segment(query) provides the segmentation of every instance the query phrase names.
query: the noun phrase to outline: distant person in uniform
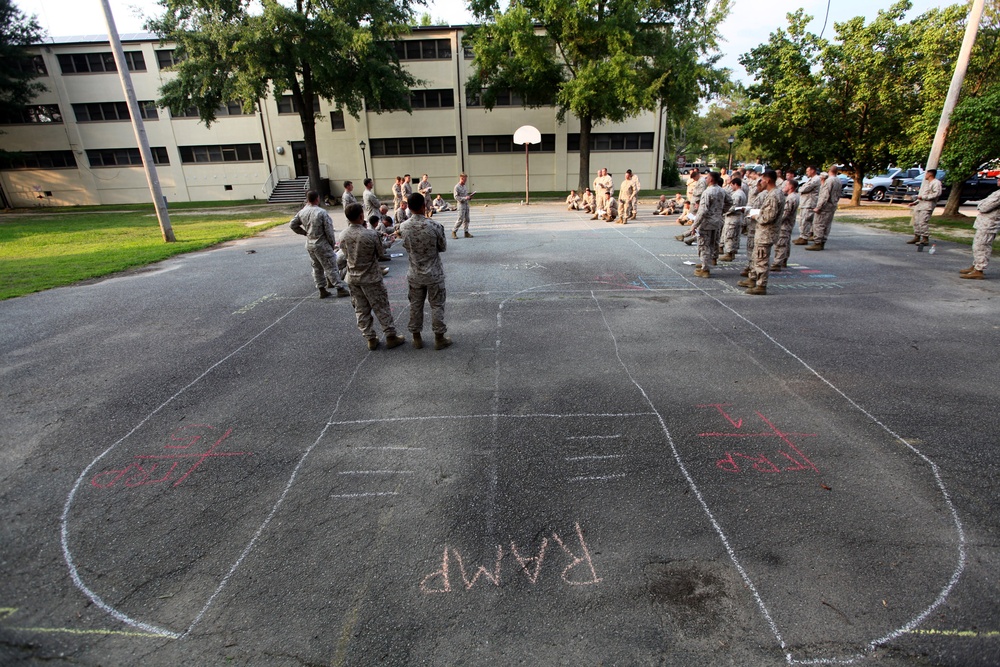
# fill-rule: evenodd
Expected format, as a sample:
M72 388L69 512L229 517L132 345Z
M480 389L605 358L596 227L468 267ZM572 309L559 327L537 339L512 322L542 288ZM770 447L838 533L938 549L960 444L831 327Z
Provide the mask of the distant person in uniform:
M370 178L366 178L363 182L365 189L363 196L363 213L365 218L369 218L373 215L378 214L382 205L374 192L374 181Z
M909 205L913 207L912 220L914 231L914 238L906 243L924 246L929 245L929 221L932 214L942 193L942 182L936 178L937 169L927 169L917 196Z
M295 233L307 236L306 249L311 261L314 281L319 293L319 298L328 298L330 294L327 289L328 284L336 288L338 297L344 297L349 295L347 287L343 282L337 267L337 259L335 250L336 238L332 221L326 210L319 206L319 193L311 190L307 194L307 205L297 213L290 222L290 227Z
M386 347L390 349L403 344L406 340L397 335L379 261L384 255L383 246L375 231L365 227L362 207L355 204L345 209L345 216L349 222L348 229L341 235L340 244L347 262L347 282L354 306L359 330L365 338L369 350L378 349L379 342L373 323L373 313L379 321L385 336Z
M806 166L806 181L800 185L799 190L800 199L799 208L800 213L799 222L799 237L792 242L796 245L807 245L811 238L813 221L816 214L815 210L817 198L822 184L822 179L813 165Z
M353 194L353 182L348 180L343 182L344 191L341 197L341 203L344 208L352 203L358 203L356 198Z
M798 193L798 182L792 177L786 179L782 187L785 200L778 226L778 234L774 248L774 261L771 267L771 272L779 272L787 267L787 261L790 254L790 246L791 236L795 225L801 198Z
M812 251L823 251L827 240L834 216L838 207L842 192L842 185L838 175L840 170L835 166L831 166L828 171L829 177L822 183L814 210L816 214L813 224L813 243L804 249Z
M774 170L767 170L760 179L762 198L759 212L756 217L753 258L748 277L736 284L748 288L746 293L750 295L765 295L769 276L771 251L778 234L777 226L783 210L785 197L782 191L774 186L778 176Z
M580 197L575 190L571 190L565 201L568 211L580 210L582 206Z
M470 193L466 185L467 179L467 174L463 173L459 177L459 182L454 186L453 195L458 211L458 219L452 231L452 238L458 238L457 233L459 229L464 227L464 238L473 238L473 235L469 232L470 214L470 207L469 202L476 193L474 192Z
M973 242L973 266L960 271L960 277L964 279L984 279L984 272L988 265L992 252L993 243L1000 228L1000 188L980 202L977 207L978 213L974 224L975 234Z
M435 198L432 203L433 208L435 212L440 213L440 212L452 210L451 206L438 194Z
M426 201L420 193L410 195L408 202L413 215L399 227L399 233L409 257L409 269L407 275L410 312L408 328L412 335L413 348L419 349L423 348L422 335L424 300L428 302L431 312L432 327L435 337L435 350L442 350L453 343L446 335L447 331L444 319L446 295L444 270L439 254L446 251L446 240L443 226L423 216Z
M722 234L722 241L724 254L718 258L722 261L733 261L738 253L740 245L740 237L744 224L746 204L746 195L742 188L742 180L740 176L733 174L727 187L731 198L732 204L731 208L725 213Z

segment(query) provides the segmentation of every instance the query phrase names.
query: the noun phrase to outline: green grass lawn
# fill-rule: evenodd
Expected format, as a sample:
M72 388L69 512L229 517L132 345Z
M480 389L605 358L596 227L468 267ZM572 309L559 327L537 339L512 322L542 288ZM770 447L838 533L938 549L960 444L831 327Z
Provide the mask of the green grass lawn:
M119 212L121 207L105 207L105 211L82 212L81 208L49 210L16 217L0 216L0 300L102 276L162 260L171 256L208 247L225 241L248 237L289 220L291 216L271 210L253 213L203 212L171 216L171 223L177 242L168 244L163 241L157 220L148 204L132 212Z
M931 238L950 241L971 246L974 233L973 226L974 218L965 216L947 217L935 215L931 217L930 222ZM855 216L847 213L836 217L837 221L868 226L909 235L913 235L912 216L908 215L874 218Z

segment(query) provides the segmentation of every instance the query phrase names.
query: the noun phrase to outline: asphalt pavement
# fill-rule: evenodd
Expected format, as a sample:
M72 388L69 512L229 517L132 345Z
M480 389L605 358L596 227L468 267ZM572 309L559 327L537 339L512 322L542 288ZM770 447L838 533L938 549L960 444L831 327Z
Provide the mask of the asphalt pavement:
M969 247L937 242L935 254L916 252L903 236L836 222L825 252L793 247L789 269L772 275L768 296L752 297L736 286L746 255L694 278L695 250L673 240L679 227L640 208L640 219L622 227L544 204L475 206L470 239L450 239L445 261L450 349L366 349L348 299L317 299L301 238L286 227L119 276L0 302L0 434L0 565L0 663L90 665L779 665L783 664L1000 665L998 486L1000 273L984 281L960 280L957 271L971 264ZM406 332L406 257L398 243L386 279L398 328ZM454 212L436 217L451 228Z

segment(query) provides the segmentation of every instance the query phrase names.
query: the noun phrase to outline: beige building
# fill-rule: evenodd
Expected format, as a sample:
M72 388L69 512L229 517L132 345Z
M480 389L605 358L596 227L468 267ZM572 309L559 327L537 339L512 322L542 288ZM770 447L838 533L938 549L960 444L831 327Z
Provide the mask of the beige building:
M317 111L317 140L323 178L329 179L334 195L341 193L343 179L354 180L359 191L366 173L376 180L376 192L387 195L395 176L410 173L415 183L426 172L436 191L448 197L460 171L468 173L471 186L478 191L520 192L524 187L524 147L513 144L511 135L522 125L534 125L542 135L542 143L530 151L531 190L567 190L578 185L579 123L573 116L560 125L554 106L524 109L518 96L502 96L492 111L486 111L475 97L466 96L464 84L472 71L472 56L461 48L462 27L417 28L396 45L401 62L422 83L412 91L413 114L363 112L358 120L337 110L334 103L322 100ZM149 201L149 194L123 92L107 38L65 38L33 48L33 57L24 63L47 88L19 117L0 119L0 148L22 153L0 166L0 184L10 206L39 206L111 204ZM172 76L173 50L148 33L121 36L164 196L171 201L268 199L278 182L307 176L301 124L289 96L259 100L257 113L244 114L237 103L219 111L217 122L207 129L194 112L180 117L155 106L161 84ZM633 169L646 189L654 187L663 155L660 113L647 113L624 123L593 128L591 168L607 167L619 184L626 169Z

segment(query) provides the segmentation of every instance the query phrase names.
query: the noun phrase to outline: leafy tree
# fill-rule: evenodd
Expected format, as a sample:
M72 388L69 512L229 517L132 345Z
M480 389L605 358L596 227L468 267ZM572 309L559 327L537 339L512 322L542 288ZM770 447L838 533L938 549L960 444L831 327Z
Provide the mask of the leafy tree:
M716 90L727 74L714 67L717 57L707 57L717 47L719 23L728 15L730 0L709 3L686 0L598 0L594 3L569 0L519 0L501 12L497 0L469 0L469 8L482 24L469 30L465 43L473 45L475 73L466 84L470 95L481 95L482 104L489 110L495 104L498 94L510 89L519 93L528 107L555 103L560 123L571 113L580 121L580 150L579 189L587 187L590 176L590 135L595 124L620 122L663 103L681 117L693 110L702 94Z
M28 17L14 4L13 0L0 0L0 116L9 117L18 113L40 93L46 90L45 86L35 79L37 75L32 67L24 66L30 58L24 47L39 43L45 36L34 16Z
M403 0L295 0L293 7L269 0L159 0L165 15L147 23L147 28L176 45L177 75L162 86L160 104L177 112L195 105L207 126L214 122L219 106L238 99L249 112L269 91L277 98L290 91L302 125L311 189L320 190L319 159L316 143L314 104L321 98L331 100L357 118L365 104L372 110L410 109L409 88L417 82L398 62L391 40L403 33L411 16L410 3Z

